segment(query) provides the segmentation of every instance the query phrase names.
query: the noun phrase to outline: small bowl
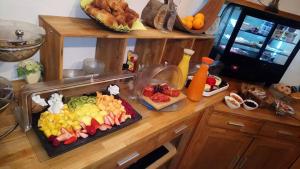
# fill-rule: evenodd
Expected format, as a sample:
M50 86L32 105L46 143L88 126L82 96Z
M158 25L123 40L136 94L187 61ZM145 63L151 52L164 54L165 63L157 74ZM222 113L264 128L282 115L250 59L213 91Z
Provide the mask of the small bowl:
M225 102L228 107L232 109L236 109L240 108L240 103L232 97L230 96L225 96Z
M239 104L243 104L244 100L243 101L242 97L235 93L231 92L230 94L230 98L231 97L236 100Z
M73 78L81 76L85 76L85 74L83 70L79 69L64 69L63 72L63 78Z
M252 110L257 109L259 105L258 104L258 103L252 100L248 99L246 100L244 100L243 105L243 107L247 110ZM246 104L247 102L254 105L253 107Z
M85 74L89 75L87 74L103 74L105 66L102 62L98 61L94 58L86 58L85 60L84 58L83 64L83 68L82 68L85 73Z

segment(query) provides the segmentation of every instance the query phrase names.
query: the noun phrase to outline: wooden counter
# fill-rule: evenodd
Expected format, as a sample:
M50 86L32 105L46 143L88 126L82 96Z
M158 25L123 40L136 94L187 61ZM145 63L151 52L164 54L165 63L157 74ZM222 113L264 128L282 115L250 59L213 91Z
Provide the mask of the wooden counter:
M300 121L297 120L291 117L285 117L283 118L274 116L271 111L258 109L257 111L250 112L242 109L234 110L229 109L221 102L226 94L230 91L226 91L218 94L211 97L203 98L201 102L197 103L186 100L186 106L179 111L173 112L157 112L148 110L143 106L135 102L131 102L135 109L143 116L142 120L128 127L109 135L94 141L54 158L42 162L38 159L35 151L25 133L23 133L19 127L7 137L0 141L0 168L56 168L72 169L77 168L95 168L95 166L104 165L106 166L110 159L116 157L116 155L142 143L146 143L150 142L152 137L160 133L165 132L173 126L193 118L198 120L203 110L214 105L216 110L225 111L239 115L251 116L253 118L295 126L300 126ZM6 111L0 114L0 132L4 131L4 129L14 124L14 117L8 108Z
M65 168L87 168L104 163L112 156L122 151L126 148L133 146L138 143L143 141L147 141L151 136L164 131L168 127L175 125L189 118L198 116L200 111L222 100L225 93L221 93L209 98L205 98L199 103L194 103L187 100L186 106L181 110L176 112L160 112L150 111L140 104L132 103L135 109L143 116L142 120L126 128L82 146L64 154L46 161L42 162L39 161L25 133L19 128L3 140L0 140L1 149L0 150L0 167L15 168ZM5 128L13 124L14 120L9 109L0 115L1 132Z

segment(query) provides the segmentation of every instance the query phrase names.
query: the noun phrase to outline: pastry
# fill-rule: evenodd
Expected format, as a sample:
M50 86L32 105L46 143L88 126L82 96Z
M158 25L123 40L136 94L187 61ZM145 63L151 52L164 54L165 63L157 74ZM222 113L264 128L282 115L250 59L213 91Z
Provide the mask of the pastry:
M292 92L291 97L295 99L300 99L300 92L295 92L297 93L293 93Z

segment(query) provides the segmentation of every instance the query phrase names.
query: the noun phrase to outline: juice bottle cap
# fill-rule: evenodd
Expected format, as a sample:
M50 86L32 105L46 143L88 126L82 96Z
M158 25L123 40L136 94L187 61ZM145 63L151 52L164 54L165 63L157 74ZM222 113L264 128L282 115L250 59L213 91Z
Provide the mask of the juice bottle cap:
M202 57L202 63L205 63L209 65L213 63L214 61L214 60L208 57Z
M184 51L184 53L189 55L192 56L193 55L195 51L194 50L185 48Z

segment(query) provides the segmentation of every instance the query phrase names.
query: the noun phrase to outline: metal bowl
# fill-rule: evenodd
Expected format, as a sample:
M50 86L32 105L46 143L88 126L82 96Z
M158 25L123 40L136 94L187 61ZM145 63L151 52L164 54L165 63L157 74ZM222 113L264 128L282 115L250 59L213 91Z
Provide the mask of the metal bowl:
M1 61L10 62L15 62L24 60L29 58L35 54L39 49L42 44L40 44L33 46L24 48L14 49L9 48L9 49L0 48L0 59Z
M43 28L36 25L24 22L19 21L15 21L1 20L0 18L0 61L13 62L24 60L34 55L40 48L44 41L45 35L45 31Z

